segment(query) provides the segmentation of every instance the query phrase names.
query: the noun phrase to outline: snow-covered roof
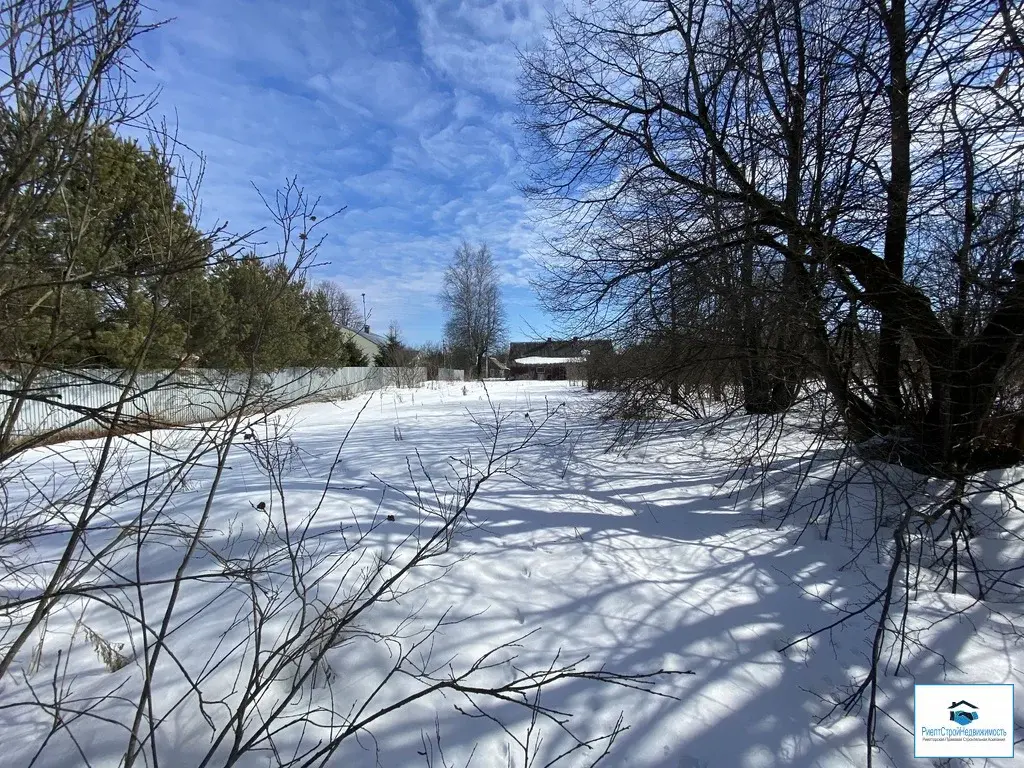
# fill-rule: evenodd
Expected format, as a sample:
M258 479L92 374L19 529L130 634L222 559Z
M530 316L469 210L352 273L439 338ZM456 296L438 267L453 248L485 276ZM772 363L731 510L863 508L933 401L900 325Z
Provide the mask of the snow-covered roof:
M387 342L386 338L378 334L372 333L367 330L354 328L343 326L343 330L360 337L379 347L385 346Z
M586 358L582 357L552 357L531 356L516 359L515 363L521 365L558 365L574 363L582 363L586 362Z

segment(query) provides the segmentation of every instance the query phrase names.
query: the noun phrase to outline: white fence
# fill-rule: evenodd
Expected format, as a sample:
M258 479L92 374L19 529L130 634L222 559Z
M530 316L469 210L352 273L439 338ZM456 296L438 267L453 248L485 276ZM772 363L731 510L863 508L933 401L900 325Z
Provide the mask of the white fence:
M332 369L287 369L253 375L198 369L135 374L134 380L118 370L91 369L63 372L39 378L24 392L16 380L0 376L0 433L20 438L57 433L64 435L89 433L116 423L128 429L134 425L184 425L216 419L243 409L250 410L271 409L313 400L345 398L390 386L415 386L426 381L426 369L365 367ZM445 371L445 380L462 380L461 371Z

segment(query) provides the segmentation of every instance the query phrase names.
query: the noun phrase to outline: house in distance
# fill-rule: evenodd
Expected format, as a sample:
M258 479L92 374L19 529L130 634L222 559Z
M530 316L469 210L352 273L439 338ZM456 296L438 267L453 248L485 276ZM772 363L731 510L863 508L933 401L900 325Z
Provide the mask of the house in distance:
M540 342L512 342L509 347L508 362L508 376L512 379L559 380L581 380L587 378L588 364L604 355L610 355L614 350L611 340L574 338L569 340L557 340L549 338Z
M358 348L367 359L369 366L374 366L374 358L380 348L387 343L387 339L377 334L371 333L369 324L363 324L359 329L346 327L342 327L342 332L347 340L352 340Z

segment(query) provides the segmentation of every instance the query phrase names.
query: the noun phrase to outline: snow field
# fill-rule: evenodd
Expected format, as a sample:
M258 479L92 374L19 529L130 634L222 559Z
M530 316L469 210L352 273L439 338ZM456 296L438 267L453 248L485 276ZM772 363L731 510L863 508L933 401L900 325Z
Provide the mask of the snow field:
M780 653L781 646L861 605L887 572L867 551L857 557L859 518L873 513L872 484L854 485L854 506L823 541L820 520L799 536L813 503L778 526L783 504L824 492L825 480L796 487L787 479L801 448L797 437L781 445L780 460L765 486L748 485L732 471L740 420L709 436L690 424L668 429L626 452L607 450L611 428L596 420L596 398L577 387L548 382L510 382L429 387L381 392L344 402L306 405L276 414L232 450L210 509L208 533L190 574L240 566L277 552L260 532L262 521L304 520L316 538L307 553L326 605L370 564L374 553L402 552L431 525L430 517L402 496L427 495L430 480L442 496L464 466L478 466L491 436L472 417L486 424L493 406L506 416L499 439L514 442L554 411L532 447L520 453L510 475L497 475L483 486L446 555L410 576L406 594L379 603L351 638L326 654L331 686L315 680L306 701L343 713L355 712L369 698L382 707L418 689L416 680L397 674L380 694L376 689L398 653L445 619L420 652L426 666L456 669L518 637L520 647L500 649L480 680L511 679L515 672L586 657L581 668L637 673L662 669L689 671L657 687L671 698L575 679L546 691L543 704L570 713L577 735L591 739L613 727L621 712L628 726L602 765L672 768L765 768L784 765L832 767L864 765L863 721L856 714L816 722L867 666L871 624L864 616ZM116 690L86 718L52 736L36 765L117 764L127 745L121 723L131 719L144 660L138 656L138 630L115 607L139 599L134 590L114 588L137 564L126 554L114 568L92 577L110 592L112 607L75 604L55 613L0 689L0 720L8 765L29 765L48 726L40 711L9 705L46 693L56 676L83 702ZM154 707L167 716L155 739L165 765L196 765L210 747L211 722L222 723L231 708L246 636L243 596L214 580L186 582L173 615L166 659L156 668ZM908 674L883 680L885 751L876 764L914 765L911 738L894 721L913 727L913 682L1019 682L1024 652L1007 637L1020 608L927 591L915 601L910 623L928 649L909 661ZM493 721L460 715L461 697L435 694L377 720L360 737L345 741L331 766L424 766L424 737L439 733L448 763L492 766L523 763L521 750ZM145 435L119 439L117 469L105 486L112 530L127 524L148 501L140 491L117 494L186 455L195 432L153 433L167 459L148 456ZM20 459L12 498L30 499L70 486L96 456L97 440L41 448ZM212 470L198 465L163 507L168 521L199 521L215 478ZM47 576L44 564L65 538L56 533L14 553L26 566L2 587L12 595ZM182 554L167 531L141 564L150 580L173 574ZM509 703L487 711L520 737L530 725L529 713ZM566 734L544 725L539 766L571 746ZM994 568L1020 552L1019 539L985 541ZM172 589L169 583L146 586L145 601L159 619ZM285 754L328 732L281 732L277 744ZM109 672L88 633L119 651L123 667ZM285 637L294 605L282 598L269 625ZM361 533L364 543L337 574L327 566ZM281 470L279 494L258 464L272 454ZM271 765L266 753L252 753L241 764ZM206 706L184 706L200 685ZM53 515L74 515L72 501Z

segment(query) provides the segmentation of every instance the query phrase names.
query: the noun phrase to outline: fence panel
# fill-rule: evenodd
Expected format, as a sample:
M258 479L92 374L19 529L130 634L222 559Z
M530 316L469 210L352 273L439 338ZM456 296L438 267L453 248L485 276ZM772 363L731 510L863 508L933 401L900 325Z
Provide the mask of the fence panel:
M270 410L315 400L343 399L389 386L417 386L427 381L426 368L395 368L361 367L333 369L287 369L251 375L203 369L144 372L131 377L121 371L104 369L82 369L45 375L25 386L11 376L0 374L0 433L13 423L11 434L20 438L57 432L66 437L105 430L114 422L126 427L185 425L221 418L240 409Z
M461 382L465 380L465 374L464 370L460 369L438 368L437 380L444 382Z

